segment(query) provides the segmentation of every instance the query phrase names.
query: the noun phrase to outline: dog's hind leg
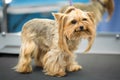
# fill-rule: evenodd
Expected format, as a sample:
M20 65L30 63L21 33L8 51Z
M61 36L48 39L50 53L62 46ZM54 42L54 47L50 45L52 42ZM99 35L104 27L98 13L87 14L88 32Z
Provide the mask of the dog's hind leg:
M22 43L21 48L21 52L19 56L19 61L16 67L15 68L16 71L19 72L23 73L27 73L32 71L32 68L30 64L31 62L31 56L33 52L35 47L35 43L31 40L32 41L28 40L30 41L26 40L25 42L25 39Z

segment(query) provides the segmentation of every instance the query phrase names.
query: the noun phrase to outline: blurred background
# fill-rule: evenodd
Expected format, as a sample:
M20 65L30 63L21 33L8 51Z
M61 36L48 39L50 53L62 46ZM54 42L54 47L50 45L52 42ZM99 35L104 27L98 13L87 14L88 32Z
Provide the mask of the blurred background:
M0 53L18 54L19 53L20 45L21 45L20 32L24 23L29 20L35 18L45 18L54 19L51 13L52 12L58 12L62 6L69 5L69 0L0 0ZM115 5L115 7L113 15L110 21L107 22L106 19L108 14L106 12L104 15L102 20L97 26L97 34L96 39L92 48L89 53L94 54L120 54L120 0L113 0ZM79 48L76 52L77 53L82 53L84 50L87 44L87 41L84 40L81 44ZM72 0L74 4L75 3L79 2L82 3L88 3L91 1L89 0Z

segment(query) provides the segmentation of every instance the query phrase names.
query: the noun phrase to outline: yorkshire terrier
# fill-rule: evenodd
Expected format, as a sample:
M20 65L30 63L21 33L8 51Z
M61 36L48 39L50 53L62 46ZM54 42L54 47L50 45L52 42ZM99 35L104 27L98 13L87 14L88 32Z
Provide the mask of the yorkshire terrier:
M71 6L63 13L53 13L55 20L45 19L33 19L24 24L23 29L22 27L21 37L22 39L21 52L19 56L19 61L15 68L16 71L22 73L27 73L32 71L32 68L30 64L33 57L37 66L42 67L45 73L46 74L52 76L58 76L58 77L66 75L66 70L69 71L77 71L81 69L82 68L75 60L75 54L72 53L77 49L77 48L82 38L87 39L88 39L88 45L85 51L85 52L89 51L94 41L96 34L95 18L93 13L91 12L84 12L81 10Z
M95 23L98 24L101 20L105 12L107 12L109 16L108 17L108 22L112 16L112 15L114 11L114 0L91 0L91 2L87 4L77 3L73 4L73 6L82 10L85 11L93 12L95 16ZM68 6L67 4L66 6L62 7L60 11L60 12L64 12Z

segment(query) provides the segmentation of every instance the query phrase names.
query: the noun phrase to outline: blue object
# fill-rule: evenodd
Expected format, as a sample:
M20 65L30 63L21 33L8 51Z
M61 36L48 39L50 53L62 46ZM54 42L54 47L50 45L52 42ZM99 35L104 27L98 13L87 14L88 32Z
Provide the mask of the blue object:
M17 32L21 31L21 29L24 23L29 20L35 18L45 18L54 19L51 13L52 12L56 12L58 11L51 11L51 12L41 13L24 14L8 14L8 31L11 32ZM106 22L106 19L108 14L106 12L104 15L102 21L98 24L97 31L98 32L102 32L106 33L106 32L110 33L108 32L113 33L120 33L120 14L119 16L120 10L120 0L114 0L115 6L114 14L113 15L110 21L108 22ZM59 3L57 2L62 2L66 1L64 2L68 1L68 5L69 3L69 1L68 0L12 0L11 4L10 5L11 7L24 6L32 6L47 5L51 4L53 5ZM73 2L74 3L79 2L83 3L87 3L91 1L89 0L72 0ZM2 5L2 0L0 0L0 8Z

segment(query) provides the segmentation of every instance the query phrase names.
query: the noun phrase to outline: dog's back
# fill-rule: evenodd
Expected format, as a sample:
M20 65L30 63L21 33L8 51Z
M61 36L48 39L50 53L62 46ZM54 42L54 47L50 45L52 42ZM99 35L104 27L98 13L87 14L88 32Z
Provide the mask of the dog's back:
M44 31L50 29L56 25L54 20L48 19L39 19L35 18L37 19L33 19L24 24L23 27L22 32L25 31L30 31L32 33L38 33L36 34L42 33L42 31L46 32Z
M55 33L57 32L55 31L59 31L56 29L58 29L56 25L56 22L54 20L46 19L33 19L24 24L22 31L21 38L22 36L22 41L23 43L26 39L30 41L30 40L33 41L34 41L35 45L39 46L40 47L44 50L44 49L47 50L49 49L49 45L50 47L52 43L52 39L55 39L53 38ZM39 44L41 45L38 45Z

